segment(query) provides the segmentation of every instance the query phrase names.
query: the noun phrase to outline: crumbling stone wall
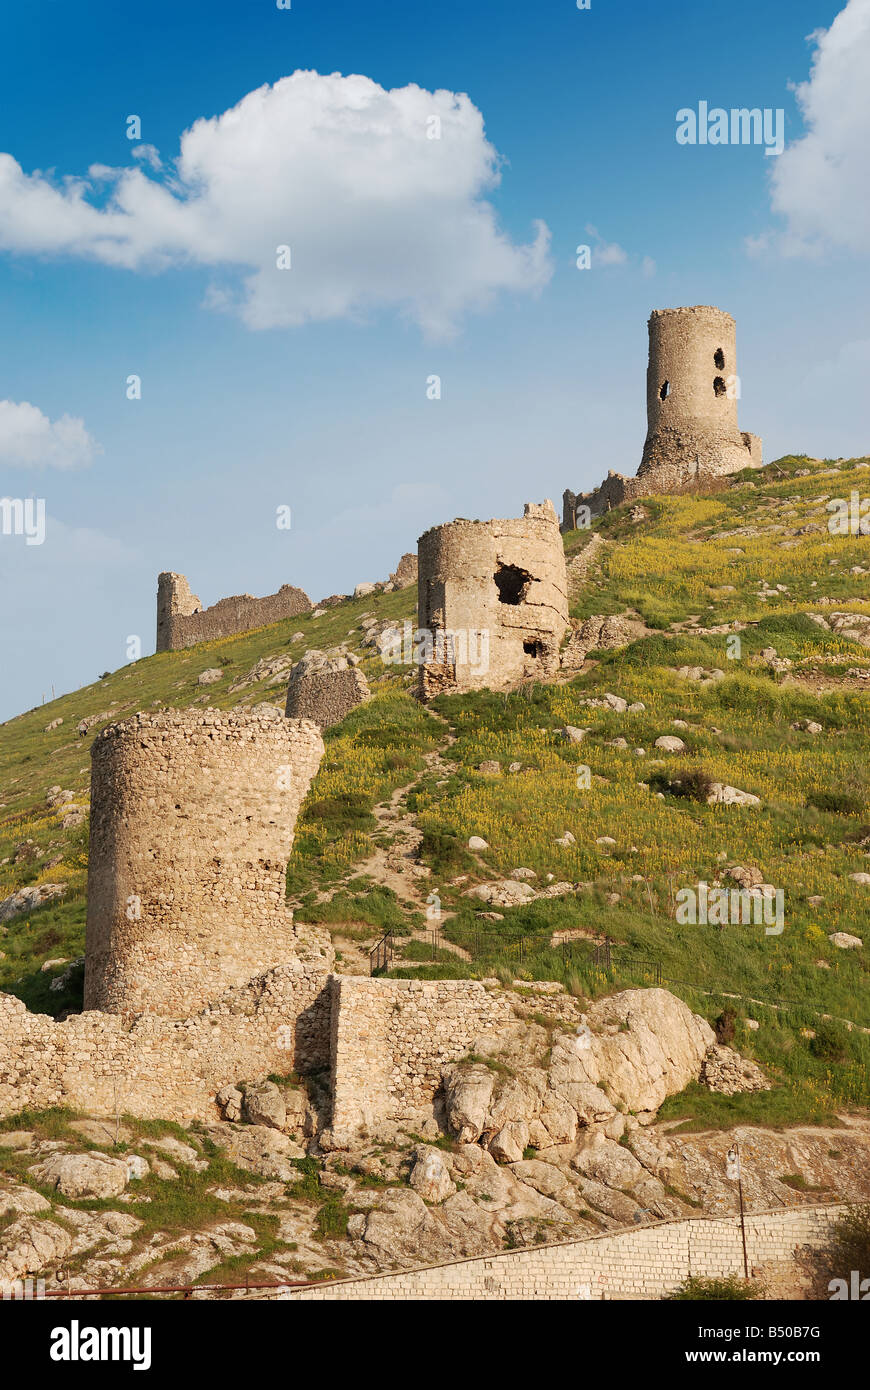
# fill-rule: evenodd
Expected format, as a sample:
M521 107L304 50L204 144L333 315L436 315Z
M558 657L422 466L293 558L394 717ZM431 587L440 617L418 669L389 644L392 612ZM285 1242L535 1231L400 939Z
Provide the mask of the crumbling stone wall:
M204 610L199 598L191 593L189 584L184 575L165 571L158 576L156 651L176 650L240 633L310 611L312 607L310 599L301 589L284 584L277 593L260 599L248 594L226 598Z
M145 1011L183 1019L227 990L288 959L293 945L292 915L285 905L285 872L298 811L324 752L318 728L308 720L287 720L276 712L240 713L206 709L140 714L104 730L93 743L85 989L85 1009L127 1014Z
M80 1109L101 1117L126 1112L145 1118L217 1120L214 1096L223 1086L272 1074L287 1075L327 1065L330 1037L329 971L334 960L328 933L305 927L299 936L291 933L295 954L288 963L225 992L222 997L188 1019L174 1020L144 1012L130 1022L116 1013L86 1012L58 1022L46 1015L30 1013L17 997L0 993L0 1116L57 1106Z
M560 644L568 623L567 581L564 551L552 502L525 505L524 517L483 522L460 519L431 529L419 538L418 627L433 635L432 659L421 665L421 693L425 699L443 691L503 687L527 677L550 678L558 668Z
M289 677L285 712L288 717L310 719L322 729L338 723L358 705L372 696L365 676L345 657L328 657L318 651L310 651L293 667Z
M594 515L634 498L704 487L747 467L762 467L762 443L757 436L739 430L737 401L739 394L736 349L736 325L732 316L713 306L696 306L652 311L649 321L649 353L647 375L647 435L637 477L633 478L611 471L597 490L576 494L567 489L563 496L563 527L570 530L576 525L579 507L586 506Z
M333 1104L331 1141L335 1147L348 1147L362 1132L374 1133L383 1121L412 1120L431 1103L441 1085L441 1073L444 1065L468 1055L473 1039L514 1018L510 1000L504 993L488 991L480 982L468 980L446 981L396 980L350 976L332 976L331 1063Z

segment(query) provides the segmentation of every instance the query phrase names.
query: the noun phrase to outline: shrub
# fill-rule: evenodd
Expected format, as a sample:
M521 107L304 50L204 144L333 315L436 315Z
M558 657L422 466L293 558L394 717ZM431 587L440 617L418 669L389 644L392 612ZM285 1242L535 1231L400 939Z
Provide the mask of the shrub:
M758 1299L764 1297L765 1289L764 1284L745 1280L735 1275L722 1278L707 1278L696 1276L691 1276L684 1280L682 1284L665 1296L665 1300L680 1301L696 1300L701 1301L734 1301Z
M858 1272L859 1280L870 1277L870 1202L853 1206L833 1224L827 1245L807 1255L811 1276L811 1297L818 1299L829 1299L840 1291L831 1287L834 1280L845 1280L848 1291L852 1271Z

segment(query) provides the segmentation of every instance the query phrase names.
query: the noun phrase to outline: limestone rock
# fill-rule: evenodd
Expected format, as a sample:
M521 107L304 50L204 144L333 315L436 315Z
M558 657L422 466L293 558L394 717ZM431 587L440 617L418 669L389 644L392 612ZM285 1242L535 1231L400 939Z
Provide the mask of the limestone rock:
M73 1235L54 1221L26 1217L7 1226L0 1233L0 1283L10 1282L43 1272L58 1265L71 1251L73 1244Z
M861 949L863 946L863 941L859 938L851 934L843 932L836 932L829 935L829 940L836 946L841 949Z
M263 1125L278 1130L283 1130L286 1122L286 1108L282 1094L277 1085L268 1080L246 1087L242 1104L242 1118L247 1122L254 1125Z
M198 677L197 684L202 686L216 683L223 679L223 672L221 668L209 668L202 672Z
M89 1153L55 1154L39 1164L33 1166L28 1170L36 1182L55 1189L67 1197L77 1200L91 1198L102 1199L116 1197L125 1190L129 1176L127 1162L123 1159L113 1158L101 1153Z
M49 902L62 896L66 890L66 884L44 883L28 886L16 891L0 902L0 924L24 913L33 911Z
M451 1177L444 1155L441 1150L427 1146L418 1146L415 1152L414 1160L409 1179L410 1185L426 1202L439 1203L457 1191L456 1186Z
M771 1089L770 1085L760 1067L752 1061L741 1056L730 1047L714 1044L708 1050L705 1056L700 1080L713 1092L729 1095Z
M654 746L663 751L673 753L682 753L686 751L686 746L683 740L676 736L664 735L658 737L655 741Z
M418 580L418 562L416 553L410 552L402 555L396 569L389 577L391 585L400 589L415 585Z
M215 1101L222 1113L224 1119L228 1121L237 1121L241 1119L243 1095L241 1091L232 1086L225 1086L218 1091L215 1097Z
M520 905L530 901L536 896L534 890L529 884L511 879L505 879L496 882L480 884L462 892L464 897L475 898L493 905L508 907Z
M227 1155L236 1166L246 1169L265 1177L275 1178L285 1182L298 1181L299 1171L290 1160L305 1157L305 1150L290 1137L265 1125L250 1125L237 1128L228 1124L211 1126L208 1132L213 1140L226 1151Z
M461 1145L477 1141L483 1132L494 1087L495 1075L486 1065L479 1064L453 1064L442 1071L445 1091L445 1111L449 1128Z
M709 794L706 799L708 805L718 804L748 806L757 806L761 804L761 800L758 796L725 784L713 781L710 785Z

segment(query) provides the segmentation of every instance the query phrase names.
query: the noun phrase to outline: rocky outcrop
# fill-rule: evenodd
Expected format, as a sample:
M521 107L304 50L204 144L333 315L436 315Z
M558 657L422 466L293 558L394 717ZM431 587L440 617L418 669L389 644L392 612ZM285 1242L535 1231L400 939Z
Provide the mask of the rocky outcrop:
M682 1091L690 1081L699 1080L716 1035L706 1022L664 989L627 990L591 1006L575 1032L561 1032L553 1039L547 1067L526 1065L509 1076L499 1069L501 1055L496 1044L491 1065L481 1062L458 1063L444 1069L444 1108L448 1128L460 1142L483 1142L501 1162L519 1163L527 1147L543 1148L573 1143L581 1129L598 1126L617 1137L624 1131L623 1115L630 1111L650 1121L666 1097ZM517 1055L534 1055L534 1039L527 1036L522 1046L515 1037L511 1066ZM721 1060L718 1072L711 1062L711 1076L732 1079L734 1069ZM748 1078L740 1089L757 1089L756 1077ZM487 1048L486 1039L475 1045Z

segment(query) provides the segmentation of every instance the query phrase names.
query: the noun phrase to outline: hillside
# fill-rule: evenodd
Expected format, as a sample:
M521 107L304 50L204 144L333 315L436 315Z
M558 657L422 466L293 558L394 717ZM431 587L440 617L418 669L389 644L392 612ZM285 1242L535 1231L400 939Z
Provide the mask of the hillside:
M426 709L413 698L416 668L383 664L375 642L384 625L414 620L414 589L366 597L235 638L147 658L0 727L0 991L17 995L34 1011L62 1017L81 1009L90 741L108 722L154 706L283 704L288 667L307 650L343 647L358 656L375 695L324 736L327 751L299 818L286 883L297 921L330 931L340 974L369 974L371 948L392 976L484 979L511 989L519 1021L510 1051L466 1059L472 1073L529 1091L529 1069L555 1067L562 1039L600 1011L603 1038L627 1026L606 1019L610 997L633 986L662 985L766 1073L771 1088L724 1095L695 1082L650 1108L621 1104L577 1157L533 1139L498 1164L475 1146L425 1132L446 1157L441 1169L414 1133L361 1153L321 1155L295 1139L316 1132L319 1079L273 1077L280 1087L248 1105L277 1106L287 1121L185 1126L123 1115L99 1123L62 1112L23 1113L0 1122L0 1267L17 1273L62 1263L99 1285L229 1279L244 1269L263 1279L333 1277L615 1228L624 1223L734 1209L722 1155L740 1125L747 1205L756 1208L868 1196L870 1025L866 947L870 893L868 778L870 627L868 538L831 535L825 503L861 488L869 460L829 463L790 457L706 496L657 497L610 511L588 530L565 535L579 671L546 685L441 697ZM47 1175L53 1153L84 1148L144 1165L145 1179L123 1213L103 1200L66 1201L50 1225L55 1248L32 1254L31 1213L58 1199ZM781 894L781 921L691 922L677 909L700 884ZM737 802L707 801L717 785L737 790Z
M140 660L77 692L10 721L0 731L0 901L30 885L61 884L63 898L8 920L1 932L0 986L44 1013L80 1007L80 971L60 990L49 988L65 967L42 968L48 960L75 960L83 951L87 826L88 744L105 722L153 705L282 703L286 675L250 681L256 663L347 643L374 686L375 698L327 734L327 754L300 819L287 881L298 919L330 926L348 971L368 970L367 950L388 927L396 934L392 970L475 977L505 968L528 979L571 979L590 996L659 973L668 987L709 1018L733 1008L741 1047L774 1069L783 1086L741 1103L775 1118L826 1118L833 1104L866 1102L870 1048L865 952L832 944L833 933L866 937L870 887L849 877L867 870L870 635L866 537L831 536L824 502L860 487L867 461L832 464L790 457L712 496L660 497L607 513L593 528L602 539L587 577L577 582L572 617L634 613L647 634L611 650L594 650L575 679L513 692L441 697L428 712L412 698L413 667L385 666L364 639L362 620L414 620L414 590L372 596L238 637ZM767 936L763 925L682 925L675 920L678 891L702 882L737 887L727 867L744 866L784 894L784 930ZM494 905L467 897L473 885L506 879L518 868L530 869L527 903ZM760 806L708 805L698 800L699 775L759 796ZM587 942L605 937L636 950L612 955L609 972L593 968ZM607 693L644 709L633 712L585 704ZM564 537L569 561L589 545L589 531ZM653 745L662 734L681 738L686 752L662 754ZM553 932L577 934L574 950L549 948ZM722 679L688 679L680 667L724 672ZM74 794L53 808L46 801L51 786ZM588 729L580 748L561 733L566 727ZM541 896L548 882L572 886L563 896ZM200 687L199 674L220 667L222 680ZM729 658L725 645L736 631L740 658ZM485 839L486 850L468 850L471 835Z

